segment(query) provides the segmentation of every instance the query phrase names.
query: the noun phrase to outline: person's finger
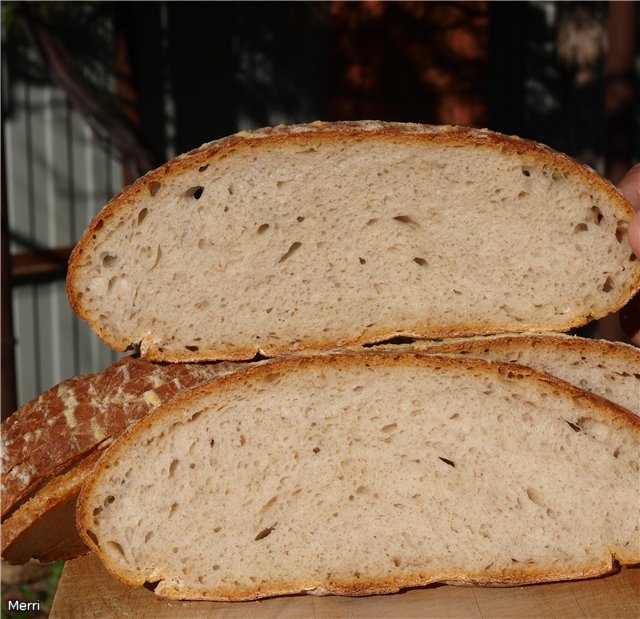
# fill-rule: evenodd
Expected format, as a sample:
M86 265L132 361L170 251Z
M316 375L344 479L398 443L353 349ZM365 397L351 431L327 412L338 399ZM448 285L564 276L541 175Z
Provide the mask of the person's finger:
M633 252L640 260L640 162L632 167L622 180L618 184L619 189L637 211L630 221L628 231L629 241ZM633 343L640 346L640 294L637 294L620 312L620 323L625 332L629 334Z
M630 221L628 231L629 241L632 249L637 258L640 259L640 211L637 211Z
M622 180L618 183L618 187L623 194L636 210L640 210L640 163L638 163L629 170Z
M625 307L620 310L620 323L624 331L630 336L631 342L640 347L640 294L637 294Z

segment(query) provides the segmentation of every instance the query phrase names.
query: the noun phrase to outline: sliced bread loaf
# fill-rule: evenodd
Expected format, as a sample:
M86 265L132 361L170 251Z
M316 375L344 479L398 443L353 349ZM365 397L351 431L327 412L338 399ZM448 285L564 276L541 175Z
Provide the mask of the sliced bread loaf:
M174 398L138 423L110 447L82 491L78 505L79 531L111 572L128 584L145 585L168 598L238 600L301 592L359 595L393 592L401 588L439 581L481 584L516 584L594 576L612 571L616 563L640 562L640 507L638 481L640 454L640 418L593 395L521 366L420 354L357 353L281 360L232 374Z
M477 358L522 364L562 379L576 386L599 395L640 415L640 349L623 343L558 334L538 334L534 335L505 335L470 338L453 338L440 341L419 341L406 345L377 346L372 350L389 350L393 352L403 349L428 352L440 355L466 355Z
M371 122L302 125L246 132L205 145L144 176L118 196L93 220L71 257L67 282L71 305L107 343L119 351L139 346L142 355L155 360L248 359L260 351L267 356L379 341L397 335L436 337L506 332L566 330L619 309L640 287L640 264L629 247L626 228L634 210L615 188L592 170L563 155L535 143L482 130Z
M20 489L9 483L16 475L16 469L7 470L5 481L14 491L3 493L2 502L11 515L1 524L2 558L11 563L23 563L34 557L43 561L68 559L88 551L75 529L75 505L79 491L91 472L97 450L117 436L132 423L146 415L153 405L167 399L179 387L183 389L195 383L185 378L195 372L201 381L248 367L245 363L221 363L213 365L160 365L129 357L104 371L111 379L94 375L85 378L93 383L92 398L87 400L87 388L77 381L66 382L68 407L65 418L76 419L78 409L84 409L84 424L93 427L94 433L90 435L79 426L71 424L57 438L68 445L66 452L53 448L45 429L49 421L59 413L58 399L51 394L16 412L15 419L23 422L12 424L12 434L34 432L40 438L27 442L29 449L19 441L5 441L4 462L22 461L22 471L31 470L32 480ZM452 339L440 342L419 341L407 346L375 346L371 351L389 351L393 353L404 350L469 356L521 363L563 379L640 414L640 350L623 344L554 334ZM35 408L39 410L39 420L32 417L27 421L26 411ZM75 462L62 474L58 473L71 459ZM121 391L122 398L113 399L113 389ZM47 453L49 457L45 462L36 455ZM128 366L125 378L121 365ZM121 408L126 412L121 415L116 412Z

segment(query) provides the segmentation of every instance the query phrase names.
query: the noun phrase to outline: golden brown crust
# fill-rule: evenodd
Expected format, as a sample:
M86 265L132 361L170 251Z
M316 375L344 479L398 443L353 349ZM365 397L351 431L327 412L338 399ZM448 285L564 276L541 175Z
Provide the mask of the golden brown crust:
M162 581L169 576L162 574L143 575L132 571L128 572L115 565L92 538L87 529L91 518L90 497L102 477L127 447L154 426L170 416L214 389L222 394L249 381L257 379L275 371L284 372L311 364L348 367L354 365L362 365L366 367L387 366L392 362L435 369L454 367L472 371L477 370L515 380L524 377L546 384L558 391L577 399L597 414L603 414L632 429L640 442L640 417L598 396L581 390L561 380L525 366L467 358L445 357L417 352L390 353L368 351L330 354L313 357L289 357L252 367L218 378L214 384L204 385L177 396L126 431L108 451L95 468L94 473L82 489L77 505L77 521L80 534L87 546L97 553L109 571L125 584L139 586L147 580ZM436 582L454 582L458 584L515 585L561 580L587 578L612 572L614 568L614 556L622 565L640 563L640 557L625 555L623 550L611 549L609 559L598 563L577 566L572 570L534 568L520 565L512 571L467 574L463 573L406 575L405 577L357 582L353 580L333 583L274 583L268 588L259 590L239 589L203 593L183 588L173 588L169 582L160 584L156 591L158 595L174 599L247 600L277 595L287 595L312 590L318 593L349 595L369 595L395 592L402 588L420 586Z
M104 445L88 456L66 473L55 478L31 499L22 505L1 525L1 548L2 558L10 564L24 564L33 558L45 562L70 559L89 552L74 526L76 501L82 485L103 452Z
M256 148L282 143L303 143L310 146L314 141L329 142L347 137L409 142L424 141L489 147L529 157L542 165L549 165L564 173L577 174L587 186L603 191L620 221L628 221L634 213L633 208L617 189L592 169L570 157L541 144L514 136L507 136L484 129L370 121L325 123L318 122L307 125L281 126L240 133L205 144L148 173L119 194L94 218L70 257L66 291L73 310L91 325L95 332L110 346L123 352L140 343L127 341L106 330L82 304L76 273L81 266L83 252L90 252L91 242L109 222L143 195L147 194L151 185L203 165L209 165L237 150ZM351 346L385 340L398 335L421 338L452 337L520 331L565 331L602 317L624 306L640 289L640 261L635 261L630 268L636 271L611 295L608 306L593 310L586 308L551 324L526 326L516 322L498 330L490 321L483 323L454 324L436 328L426 322L410 330L399 331L391 326L376 333L354 333L338 343L321 339L295 344L235 347L231 350L201 347L198 351L163 351L149 342L143 342L141 352L148 359L182 362L212 359L239 360L251 359L258 353L273 357L300 352L318 352L341 346Z

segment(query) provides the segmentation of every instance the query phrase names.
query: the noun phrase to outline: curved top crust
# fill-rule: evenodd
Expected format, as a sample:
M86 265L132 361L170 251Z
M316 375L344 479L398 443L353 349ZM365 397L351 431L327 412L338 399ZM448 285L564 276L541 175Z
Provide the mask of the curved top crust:
M632 254L625 231L634 210L616 188L590 168L541 144L481 129L363 121L274 127L239 133L199 147L150 172L119 194L95 217L71 256L67 284L70 305L106 343L119 351L139 347L143 356L156 360L250 359L257 353L272 356L374 342L400 335L432 338L510 332L566 331L621 308L640 288L640 263Z

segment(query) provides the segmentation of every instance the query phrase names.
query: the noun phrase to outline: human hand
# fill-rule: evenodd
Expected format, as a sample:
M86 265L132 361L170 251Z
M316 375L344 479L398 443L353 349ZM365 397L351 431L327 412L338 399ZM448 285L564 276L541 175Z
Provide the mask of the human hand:
M640 163L632 167L622 180L618 183L618 187L636 210L636 212L630 222L628 230L629 239L632 249L639 260L640 258ZM620 321L622 326L626 333L630 336L633 343L640 346L640 294L638 294L620 311Z

